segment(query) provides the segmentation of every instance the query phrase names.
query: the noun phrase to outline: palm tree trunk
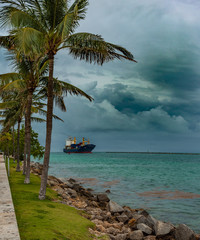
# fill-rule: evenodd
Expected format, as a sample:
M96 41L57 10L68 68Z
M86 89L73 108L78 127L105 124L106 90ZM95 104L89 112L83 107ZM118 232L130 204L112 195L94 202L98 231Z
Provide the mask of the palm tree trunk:
M41 179L41 183L39 195L39 199L41 200L45 199L47 182L48 175L49 161L51 144L52 126L53 105L53 80L54 60L54 55L55 54L51 53L49 55L49 73L48 90L48 94L47 111L46 136L46 140L44 157L42 174Z
M30 182L30 163L31 147L31 108L32 104L33 90L29 90L27 101L27 107L26 114L27 120L26 118L27 123L26 130L25 129L27 141L26 146L26 151L27 155L26 162L26 176L24 182L24 183L29 184Z
M16 171L18 172L22 171L20 169L20 157L19 146L20 132L20 126L21 120L19 117L18 122L17 137L17 164Z
M27 113L25 113L25 129L24 144L24 153L23 168L23 175L26 175L26 166L27 152Z
M13 158L13 162L15 162L15 142L14 129L14 124L13 127L12 136L13 146L13 150L12 154Z

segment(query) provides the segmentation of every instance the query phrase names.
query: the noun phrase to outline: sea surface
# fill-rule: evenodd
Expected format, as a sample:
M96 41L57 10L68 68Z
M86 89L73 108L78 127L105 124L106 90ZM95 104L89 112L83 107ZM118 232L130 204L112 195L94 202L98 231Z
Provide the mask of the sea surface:
M165 221L169 221L176 225L182 223L186 224L199 234L200 230L200 155L166 154L149 154L127 153L94 153L90 154L77 154L51 153L50 162L49 174L61 178L73 178L77 179L82 183L84 187L90 187L96 192L104 192L109 189L111 193L108 194L111 199L122 205L127 205L133 208L143 208L150 212L156 218Z

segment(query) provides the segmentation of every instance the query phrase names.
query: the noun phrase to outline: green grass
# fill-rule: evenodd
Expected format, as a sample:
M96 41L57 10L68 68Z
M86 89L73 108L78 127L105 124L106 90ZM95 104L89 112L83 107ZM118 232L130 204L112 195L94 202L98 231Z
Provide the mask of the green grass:
M21 238L21 240L91 240L92 238L88 230L89 227L94 227L94 224L81 216L79 211L71 207L64 204L53 202L50 200L54 199L58 199L57 194L52 190L48 188L47 191L47 198L42 201L38 199L38 195L40 186L40 177L31 174L31 183L27 185L24 184L24 177L22 174L15 171L15 164L11 162L11 174L9 178L12 195L18 224Z

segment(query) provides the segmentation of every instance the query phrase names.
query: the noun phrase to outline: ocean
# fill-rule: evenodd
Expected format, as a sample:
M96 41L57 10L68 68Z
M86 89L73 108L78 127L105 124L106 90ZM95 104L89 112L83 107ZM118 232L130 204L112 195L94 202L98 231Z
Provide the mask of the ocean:
M199 234L200 230L200 155L168 154L109 153L94 153L90 154L77 154L51 153L50 162L49 175L53 175L60 178L71 178L78 179L84 187L92 188L96 192L104 192L110 189L109 198L115 201L121 205L126 205L135 208L144 208L156 218L165 221L169 221L176 225L182 223L186 224Z

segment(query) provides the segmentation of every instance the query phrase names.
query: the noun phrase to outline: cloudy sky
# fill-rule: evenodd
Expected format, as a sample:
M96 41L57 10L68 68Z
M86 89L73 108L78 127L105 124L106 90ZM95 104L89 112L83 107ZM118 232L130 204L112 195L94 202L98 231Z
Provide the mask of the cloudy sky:
M66 97L67 113L62 113L56 108L54 112L64 119L64 123L54 121L52 151L61 151L68 136L84 137L88 138L97 145L95 151L153 151L176 152L200 152L200 23L200 0L91 0L86 19L82 22L77 32L89 32L102 35L105 40L122 46L132 52L138 63L116 60L101 67L76 60L69 56L67 51L60 52L56 57L55 76L62 80L72 83L85 91L95 99L92 104L82 97ZM40 133L40 142L44 145L45 135L45 125L34 124L34 129ZM4 60L5 56L1 50L1 62L0 69L2 73L10 70L8 63Z

